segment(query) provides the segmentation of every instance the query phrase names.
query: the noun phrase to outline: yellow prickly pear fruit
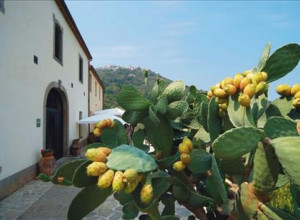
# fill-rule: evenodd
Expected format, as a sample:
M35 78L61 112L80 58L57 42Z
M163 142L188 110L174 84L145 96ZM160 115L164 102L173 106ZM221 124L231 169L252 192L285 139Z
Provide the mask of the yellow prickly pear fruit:
M224 110L222 111L227 111L228 106L227 103L225 103L217 105L220 107L218 108Z
M124 191L126 193L130 193L134 191L137 186L139 182L138 179L136 179L132 182L128 182L125 184Z
M253 79L251 80L256 82L256 84L258 84L263 81L264 81L263 78L263 76L261 72L256 72L258 73L255 73L251 79Z
M95 128L93 131L93 133L96 137L100 137L101 133L101 130L99 128Z
M244 77L241 73L238 73L237 75L236 73L233 79L233 84L236 88L237 89L238 89L240 88L240 84L241 82Z
M125 186L125 184L123 180L124 179L124 175L122 171L117 171L115 174L112 184L112 187L113 191L118 191L122 190Z
M185 137L184 136L183 143L183 144L187 145L189 149L189 151L192 151L193 149L193 144L191 140L189 138Z
M228 102L228 98L218 98L217 96L216 101L219 105L220 104L227 103Z
M300 91L298 92L294 95L294 98L300 98Z
M180 143L182 144L179 144L178 149L180 153L188 153L189 154L190 153L190 149L188 145L184 143Z
M213 92L216 88L220 88L220 84L219 83L215 85L210 87L211 91Z
M212 91L208 91L207 94L208 99L209 98L213 97L213 92Z
M101 128L102 121L99 121L96 125L97 128Z
M265 72L261 72L263 79L263 81L267 81L268 77L268 74Z
M141 202L145 204L149 204L151 201L153 197L153 188L151 184L147 184L143 185L143 186L141 190L140 195Z
M245 71L244 71L243 75L246 76L251 73L252 73L252 70L247 70Z
M263 81L259 83L256 87L255 92L256 96L258 96L266 92L267 90L267 83Z
M252 84L249 84L244 88L243 93L247 95L251 98L255 95L256 90L256 86Z
M111 149L106 147L99 147L98 149L107 156L111 153Z
M129 169L125 171L124 174L124 182L133 182L137 180L138 180L138 175L136 170L134 169Z
M173 169L176 171L181 171L185 169L186 165L181 161L178 161L173 164Z
M249 107L250 105L250 97L246 94L240 94L239 98L238 96L238 101L241 105L245 107Z
M87 166L87 175L90 176L99 176L107 171L107 167L105 163L101 162L95 162L91 163L91 164Z
M298 92L300 91L300 84L296 84L292 86L291 91L291 95L293 95L293 96Z
M227 84L224 89L227 94L230 95L234 95L235 94L237 90L235 86L231 84Z
M109 188L111 185L114 178L114 172L113 170L110 170L106 171L103 175L99 177L98 182L97 184L99 188Z
M181 153L180 159L183 163L187 165L190 161L191 159L190 155L185 153L183 153L182 155Z
M246 86L251 83L251 79L246 77L242 79L240 83L240 90L243 91Z
M298 109L299 107L300 109L300 98L295 98L297 99L294 99L292 103L294 107Z
M276 91L279 95L286 96L290 96L291 94L291 87L289 85L285 84L281 85L279 85L276 87Z
M221 81L221 88L225 89L226 86L230 84L233 85L233 79L229 77L226 77L225 79Z
M223 98L227 97L227 95L225 91L226 90L224 90L220 88L216 88L213 92L213 93L216 97Z
M95 162L106 162L107 158L107 156L100 150L98 149L100 148L90 148L92 149L88 149L85 155L87 158L88 159Z

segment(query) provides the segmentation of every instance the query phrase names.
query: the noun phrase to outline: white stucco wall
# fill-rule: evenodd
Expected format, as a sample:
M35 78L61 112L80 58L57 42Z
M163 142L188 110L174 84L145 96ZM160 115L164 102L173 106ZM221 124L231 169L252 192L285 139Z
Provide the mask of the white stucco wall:
M57 82L61 80L61 85L65 89L69 108L68 117L69 121L68 130L68 147L73 139L78 138L78 126L76 122L79 118L79 111L82 111L82 117L88 117L88 59L68 25L59 9L54 1L4 1L5 13L0 12L0 113L0 165L3 169L0 173L0 180L34 164L40 159L40 149L44 148L43 144L45 139L44 126L44 99L46 89L51 82ZM63 29L63 65L60 65L53 57L54 49L54 16L59 22ZM79 82L79 54L83 59L83 83ZM87 137L88 133L88 129L87 125L83 125L83 136ZM36 119L41 118L41 127L36 127ZM35 54L38 58L38 66L32 61ZM73 88L70 87L73 82Z
M90 100L90 104L89 102L90 108L90 115L94 115L92 114L97 111L103 110L103 88L92 72L93 71L90 71L90 75L91 79L90 80L91 82L89 94ZM94 130L95 124L90 124L90 131ZM100 88L100 92L99 94L99 90Z

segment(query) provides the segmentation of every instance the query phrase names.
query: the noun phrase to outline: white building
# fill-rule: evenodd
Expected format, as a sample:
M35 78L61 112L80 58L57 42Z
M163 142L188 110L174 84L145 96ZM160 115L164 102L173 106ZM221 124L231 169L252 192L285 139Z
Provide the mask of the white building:
M64 1L60 0L44 1L20 1L0 0L0 127L0 199L4 197L34 177L37 173L37 163L41 157L40 149L54 148L56 159L69 155L69 148L73 139L81 137L83 141L88 135L88 125L81 125L80 129L76 121L81 118L88 117L88 92L89 62L92 57Z

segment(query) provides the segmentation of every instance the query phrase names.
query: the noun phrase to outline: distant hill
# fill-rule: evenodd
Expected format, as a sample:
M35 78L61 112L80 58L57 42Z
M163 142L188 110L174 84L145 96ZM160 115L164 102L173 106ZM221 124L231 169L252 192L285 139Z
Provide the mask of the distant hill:
M137 68L133 67L125 68L127 67L113 66L108 66L104 67L98 68L96 70L105 87L104 98L104 109L108 108L112 108L118 106L116 99L117 95L121 89L125 85L130 85L136 88L141 94L145 95L144 73L142 68L138 67ZM157 79L162 79L168 82L172 81L162 76L161 75L150 70L148 70L148 75L149 89L151 89Z

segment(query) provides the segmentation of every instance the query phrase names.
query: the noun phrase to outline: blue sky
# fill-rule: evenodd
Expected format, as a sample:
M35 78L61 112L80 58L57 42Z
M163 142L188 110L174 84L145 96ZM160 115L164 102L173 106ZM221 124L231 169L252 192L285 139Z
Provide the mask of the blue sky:
M92 64L96 67L107 65L138 66L152 70L172 80L184 80L187 85L194 85L200 89L208 89L226 76L232 76L236 73L256 67L261 51L267 42L272 43L272 52L282 46L292 42L300 44L300 2L294 1L154 1L66 1L69 9L93 57ZM300 83L300 63L294 71L284 78L271 84L270 100L277 97L274 91L276 85L284 83L292 84L296 82Z

